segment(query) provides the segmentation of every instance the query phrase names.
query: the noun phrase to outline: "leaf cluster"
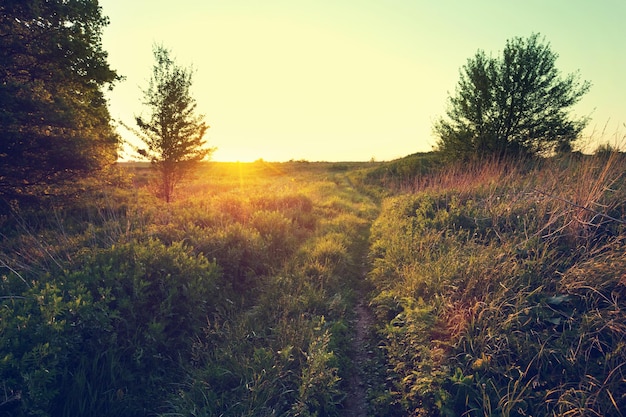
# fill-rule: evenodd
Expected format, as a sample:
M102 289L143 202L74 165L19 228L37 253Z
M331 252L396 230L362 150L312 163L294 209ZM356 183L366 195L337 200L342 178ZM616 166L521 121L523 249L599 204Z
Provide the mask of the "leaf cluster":
M455 95L450 97L446 117L439 120L434 127L440 151L452 159L462 159L468 157L524 153L534 155L542 155L571 149L571 142L575 140L588 121L584 118L577 120L570 118L568 111L590 88L590 82L579 80L578 74L572 74L562 77L556 66L557 54L536 33L525 39L518 37L508 40L500 57L493 57L480 50L462 67Z
M30 194L47 194L53 192L48 187L83 174L92 172L113 162L116 158L117 138L109 123L109 116L102 90L107 85L111 85L121 78L107 65L107 55L101 45L101 34L108 21L102 14L97 1L42 1L38 0L20 1L7 0L0 5L0 179L0 194L10 199Z

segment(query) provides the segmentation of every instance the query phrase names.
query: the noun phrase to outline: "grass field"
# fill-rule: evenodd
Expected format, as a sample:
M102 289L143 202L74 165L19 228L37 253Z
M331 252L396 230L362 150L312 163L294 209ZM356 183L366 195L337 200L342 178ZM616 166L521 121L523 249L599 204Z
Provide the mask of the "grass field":
M626 407L626 304L626 257L624 252L626 196L623 154L533 162L492 162L457 167L441 167L424 154L391 163L313 163L304 161L205 164L193 180L180 187L170 205L153 197L150 166L126 163L114 183L85 183L83 196L72 202L59 202L47 210L23 210L1 218L0 269L0 416L558 416L619 416Z

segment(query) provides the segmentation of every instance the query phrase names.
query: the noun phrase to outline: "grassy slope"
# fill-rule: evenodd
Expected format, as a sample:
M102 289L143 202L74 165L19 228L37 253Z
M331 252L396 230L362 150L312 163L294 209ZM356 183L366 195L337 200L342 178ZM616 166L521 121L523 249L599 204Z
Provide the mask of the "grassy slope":
M626 254L624 250L626 197L623 154L605 158L577 158L544 162L536 166L496 163L451 168L409 183L395 196L384 200L382 210L372 229L371 250L373 265L369 280L375 287L372 301L387 355L392 398L404 415L541 416L564 415L618 415L626 408L625 349L626 325Z

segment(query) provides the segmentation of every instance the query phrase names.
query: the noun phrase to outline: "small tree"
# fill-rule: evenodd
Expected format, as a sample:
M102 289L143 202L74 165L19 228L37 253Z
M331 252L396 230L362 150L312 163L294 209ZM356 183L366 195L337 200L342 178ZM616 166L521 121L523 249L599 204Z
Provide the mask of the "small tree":
M162 46L155 46L153 52L156 61L148 88L144 92L144 104L150 108L151 113L148 119L136 116L136 122L140 130L139 136L148 148L137 150L142 156L150 160L159 173L159 195L170 203L176 185L189 174L198 163L209 156L215 149L203 147L206 142L203 138L209 126L203 121L204 115L195 115L196 102L191 95L192 73L191 69L179 67L170 56L170 52Z
M571 142L575 140L587 123L587 119L574 120L569 118L568 111L591 88L588 81L580 82L577 74L569 74L563 79L555 66L557 54L551 51L549 44L541 41L537 33L526 39L516 37L508 41L501 57L493 58L480 51L462 68L456 94L450 98L446 118L442 118L433 126L438 139L438 149L445 155L455 159L488 155L500 156L507 153L543 154L571 149Z

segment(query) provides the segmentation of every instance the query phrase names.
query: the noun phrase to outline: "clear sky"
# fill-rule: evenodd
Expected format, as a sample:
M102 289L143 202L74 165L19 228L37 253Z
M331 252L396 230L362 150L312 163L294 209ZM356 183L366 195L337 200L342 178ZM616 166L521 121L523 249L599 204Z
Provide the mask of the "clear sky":
M147 87L153 63L152 45L158 42L171 50L179 65L195 67L192 92L207 123L211 126L206 135L209 144L218 148L212 159L220 161L280 161L305 159L311 161L345 161L388 160L431 149L436 140L432 133L433 122L445 112L447 98L456 88L460 69L479 48L498 55L508 38L539 32L559 56L556 64L563 74L579 71L582 79L592 81L592 89L574 109L574 114L593 118L585 135L596 141L613 141L623 132L626 116L626 0L534 0L516 1L494 0L316 0L100 0L101 7L111 22L103 34L103 48L108 52L110 65L126 78L108 95L112 117L133 124L134 116L143 114L141 89Z

